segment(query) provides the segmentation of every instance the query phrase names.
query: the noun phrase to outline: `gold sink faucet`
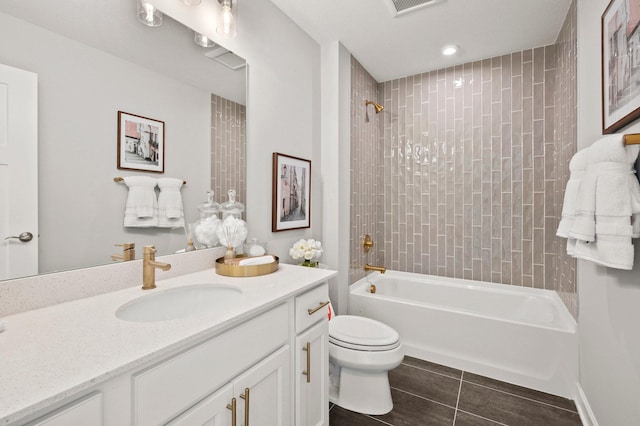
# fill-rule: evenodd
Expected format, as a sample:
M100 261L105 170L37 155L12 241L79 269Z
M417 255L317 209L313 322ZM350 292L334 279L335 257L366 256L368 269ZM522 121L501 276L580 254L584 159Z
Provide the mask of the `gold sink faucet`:
M383 266L377 266L366 264L365 263L364 270L367 271L378 271L382 273L383 275L386 271L386 268Z
M164 271L170 270L171 266L170 264L155 261L155 254L157 250L152 244L148 246L144 246L143 269L143 284L142 289L147 290L156 288L155 281L155 269L158 268Z
M112 260L117 261L129 261L135 259L135 243L125 243L121 244L114 244L118 247L123 247L122 254L111 255Z

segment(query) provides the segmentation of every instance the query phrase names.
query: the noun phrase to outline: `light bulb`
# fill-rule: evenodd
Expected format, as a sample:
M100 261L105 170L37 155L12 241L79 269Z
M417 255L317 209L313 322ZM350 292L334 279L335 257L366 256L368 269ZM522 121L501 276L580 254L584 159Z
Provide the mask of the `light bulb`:
M144 7L146 15L145 18L145 22L148 24L152 24L154 19L153 15L154 7L148 3L144 3Z
M138 0L137 5L137 17L140 22L148 26L154 27L162 24L162 13L156 8L145 0Z
M230 38L235 36L235 25L233 13L232 8L232 0L220 0L222 6L220 16L218 21L217 32L221 33L224 38Z
M214 42L205 36L195 31L194 32L194 42L200 46L210 48L208 47L213 47L215 46L215 42Z

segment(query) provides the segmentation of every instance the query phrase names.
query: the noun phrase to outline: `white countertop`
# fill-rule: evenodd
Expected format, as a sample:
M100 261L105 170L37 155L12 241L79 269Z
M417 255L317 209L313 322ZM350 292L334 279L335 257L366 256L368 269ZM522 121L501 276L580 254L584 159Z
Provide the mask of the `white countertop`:
M11 423L81 391L135 368L163 358L243 321L255 313L335 276L334 271L281 264L277 272L259 277L237 278L220 276L212 269L158 281L156 290L142 291L139 286L25 312L2 318L6 325L6 330L0 333L0 425ZM115 317L116 308L134 299L165 289L204 283L218 283L236 286L244 292L241 300L225 309L198 317L156 322L126 322ZM159 271L156 278L162 278Z

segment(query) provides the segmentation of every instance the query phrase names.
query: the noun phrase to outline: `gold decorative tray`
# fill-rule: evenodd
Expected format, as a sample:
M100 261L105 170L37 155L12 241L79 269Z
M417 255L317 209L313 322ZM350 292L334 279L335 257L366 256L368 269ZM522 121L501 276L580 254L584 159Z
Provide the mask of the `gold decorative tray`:
M275 272L278 268L279 262L279 258L274 255L275 262L258 265L248 265L226 264L224 257L216 259L215 266L216 272L221 275L233 277L251 277L269 274ZM235 258L245 258L245 255L239 255Z

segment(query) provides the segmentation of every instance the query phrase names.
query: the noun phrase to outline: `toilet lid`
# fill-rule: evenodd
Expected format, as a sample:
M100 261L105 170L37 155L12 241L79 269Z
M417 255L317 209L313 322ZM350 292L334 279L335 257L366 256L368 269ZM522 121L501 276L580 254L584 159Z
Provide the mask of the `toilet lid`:
M338 345L352 349L371 350L387 350L395 348L399 345L399 334L392 328L387 325L375 320L365 317L346 315L340 315L329 321L329 341Z

